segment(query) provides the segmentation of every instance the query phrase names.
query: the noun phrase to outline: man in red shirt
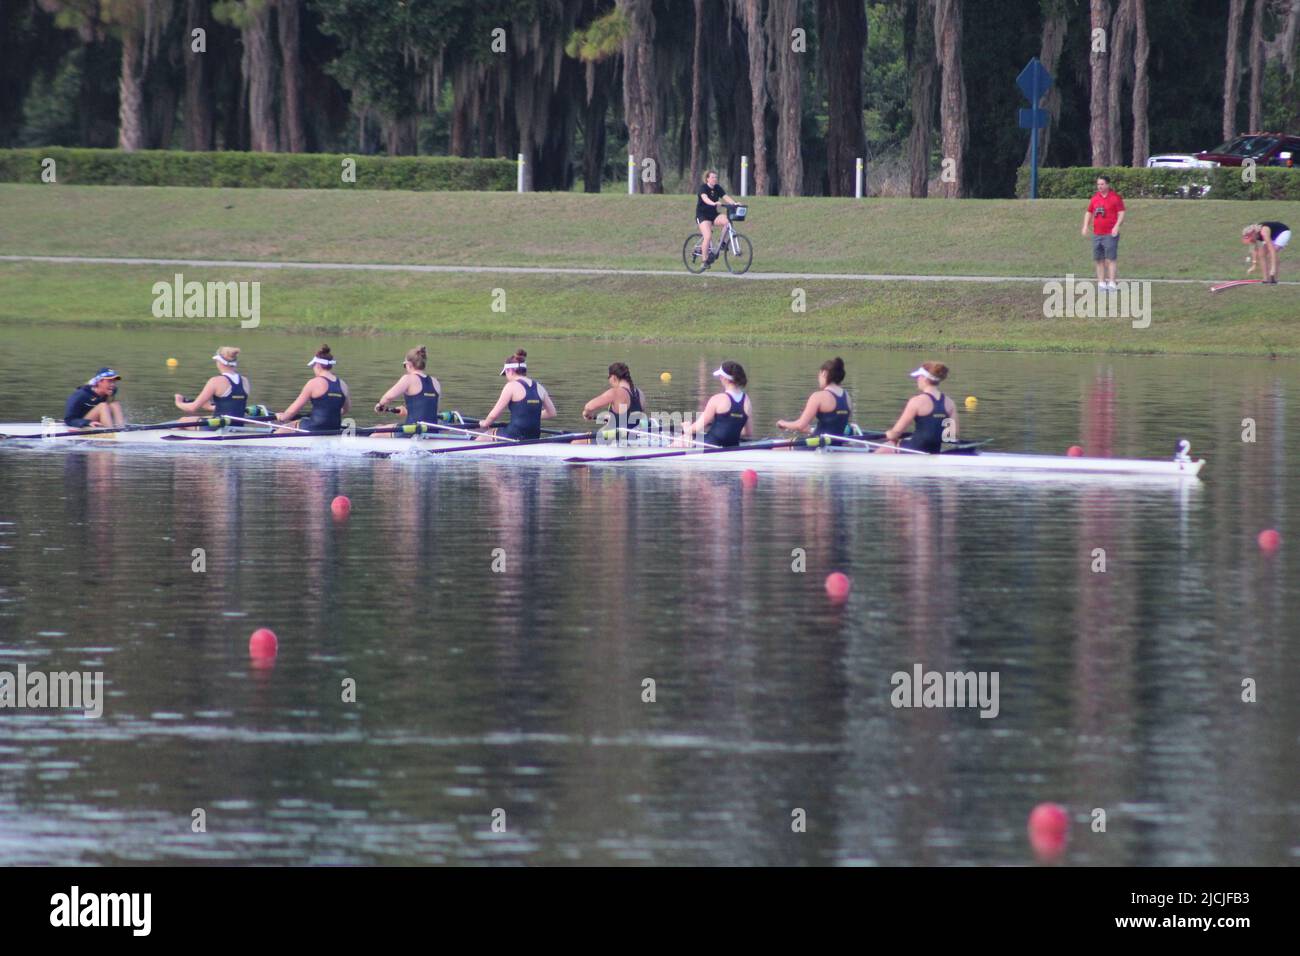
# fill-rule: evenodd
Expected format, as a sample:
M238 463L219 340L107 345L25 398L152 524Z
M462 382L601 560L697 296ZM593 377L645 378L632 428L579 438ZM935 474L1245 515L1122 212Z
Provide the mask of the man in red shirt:
M1096 183L1097 191L1091 199L1084 216L1081 232L1086 238L1090 218L1093 226L1092 247L1099 291L1114 291L1119 289L1116 279L1118 243L1121 225L1125 217L1125 207L1122 197L1111 189L1108 176L1099 176Z

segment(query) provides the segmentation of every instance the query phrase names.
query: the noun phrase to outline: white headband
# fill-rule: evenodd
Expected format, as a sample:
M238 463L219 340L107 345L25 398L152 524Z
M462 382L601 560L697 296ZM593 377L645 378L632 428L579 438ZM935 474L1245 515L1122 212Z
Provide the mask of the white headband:
M712 373L713 377L725 379L728 381L734 381L734 378L726 372L720 367Z
M333 359L323 359L319 357L313 357L313 359L309 361L308 366L310 367L315 365L319 365L327 368L333 366L337 360Z
M514 362L503 364L501 375L505 374L507 370L513 370L526 369L527 368L526 363Z
M237 360L224 358L219 354L215 354L212 358L214 360L222 363L230 367L237 367Z
M914 378L924 377L931 382L937 383L941 380L922 367L919 368L908 374Z

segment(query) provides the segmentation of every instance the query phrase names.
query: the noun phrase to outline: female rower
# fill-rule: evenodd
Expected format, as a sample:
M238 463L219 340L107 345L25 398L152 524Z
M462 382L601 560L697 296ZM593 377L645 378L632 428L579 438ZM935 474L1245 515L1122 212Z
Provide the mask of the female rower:
M747 377L742 366L735 361L725 361L711 374L719 380L723 390L711 397L698 417L683 426L683 436L689 437L700 433L700 440L713 446L730 447L740 444L741 439L752 438L753 405L744 390L747 383Z
M1279 221L1266 221L1249 225L1242 230L1242 243L1251 246L1250 266L1247 270L1248 275L1254 271L1263 259L1263 282L1269 284L1277 284L1278 262L1278 252L1289 244L1291 232L1287 225Z
M948 366L937 362L925 362L909 375L915 379L919 393L910 399L895 425L885 433L885 440L896 446L910 425L914 432L900 447L928 453L938 453L944 441L956 441L958 426L953 400L938 390L938 386L949 374ZM877 449L877 453L894 453L894 448L882 447ZM950 426L946 435L946 426Z
M643 391L634 385L628 366L621 362L615 362L608 367L609 388L585 404L582 410L583 418L594 419L603 408L611 414L611 425L631 430L645 425L645 399Z
M845 375L845 367L842 358L837 357L823 363L818 372L819 389L810 395L800 417L795 421L778 420L777 428L821 435L845 435L848 429L853 405L842 386Z
M180 393L174 396L176 408L193 415L205 411L211 411L217 416L229 416L241 419L247 415L247 405L251 383L237 371L237 359L241 349L235 347L220 347L212 358L215 363L218 374L208 380L195 400L187 401Z
M490 429L483 438L533 440L540 437L542 420L556 417L557 412L545 387L527 375L526 351L519 349L504 363L500 374L508 379L494 407L480 423L480 428ZM503 427L492 430L492 424L508 408L511 420Z
M389 410L389 403L400 397L405 398L405 424L427 423L432 425L438 421L438 409L441 389L438 380L426 374L427 350L423 345L408 351L403 364L404 373L373 408L378 414ZM387 437L392 433L380 433L374 437Z
M65 406L64 424L71 428L119 427L125 423L125 417L120 405L115 400L121 376L113 369L105 367L100 369L87 384L81 386L70 395Z
M281 422L289 422L309 401L312 407L310 415L298 429L304 431L329 432L342 430L342 417L350 410L350 393L345 383L332 372L336 362L328 345L322 345L308 365L313 369L313 378L304 385L299 395L284 412L276 413L276 419Z

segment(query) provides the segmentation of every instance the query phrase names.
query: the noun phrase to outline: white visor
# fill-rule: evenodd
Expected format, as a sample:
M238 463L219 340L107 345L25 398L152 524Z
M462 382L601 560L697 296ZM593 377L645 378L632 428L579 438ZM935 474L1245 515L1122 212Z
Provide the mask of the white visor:
M911 373L909 373L910 377L916 378L925 377L928 381L937 383L940 379L930 373L922 367L919 367Z
M237 367L237 360L233 359L227 359L218 354L214 354L212 358L215 361L220 362L230 367Z
M728 381L734 381L734 378L719 367L713 371L712 376L718 378Z
M313 357L313 359L309 361L308 366L310 367L315 365L319 365L327 368L333 366L337 360L331 359L323 359L319 357Z
M526 370L527 367L525 363L511 362L503 365L500 375L504 376L508 370Z

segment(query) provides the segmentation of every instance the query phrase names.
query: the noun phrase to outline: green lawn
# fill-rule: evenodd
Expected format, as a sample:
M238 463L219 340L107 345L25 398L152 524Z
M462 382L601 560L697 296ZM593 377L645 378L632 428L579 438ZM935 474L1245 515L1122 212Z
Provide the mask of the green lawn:
M253 270L244 276L225 269L209 276L186 270L188 278L261 279L264 327L340 331L395 330L716 341L1094 351L1300 354L1300 287L1247 287L1212 297L1203 285L1155 285L1152 327L1139 331L1120 319L1044 319L1042 287L1033 284L871 283L821 279L739 283L725 278L338 273ZM680 269L680 245L691 224L691 198L580 194L426 193L0 185L0 254L119 256L353 262ZM743 230L755 241L755 271L1087 276L1091 267L1087 245L1079 234L1082 202L856 200L756 197ZM1220 279L1240 276L1245 252L1235 237L1249 218L1279 218L1300 224L1300 204L1150 201L1132 203L1120 256L1125 277ZM176 270L165 267L115 267L0 263L0 320L152 324L150 287ZM794 287L807 290L807 314L790 311ZM506 289L506 314L489 309L492 288ZM1283 254L1283 278L1298 264Z

